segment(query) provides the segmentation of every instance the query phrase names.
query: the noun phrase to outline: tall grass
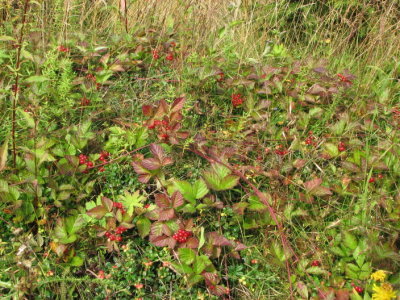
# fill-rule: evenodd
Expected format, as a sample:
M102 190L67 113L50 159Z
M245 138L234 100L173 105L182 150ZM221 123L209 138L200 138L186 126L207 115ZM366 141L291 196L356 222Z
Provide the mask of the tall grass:
M215 49L222 48L225 43L234 43L240 57L252 57L260 60L268 42L282 43L290 49L296 50L303 55L318 55L340 59L344 57L347 62L353 58L366 64L381 67L400 56L400 2L395 0L372 1L368 0L355 1L351 0L290 0L192 0L188 1L176 0L150 0L146 1L128 0L53 0L32 3L31 17L46 38L50 37L52 31L57 30L59 39L67 39L69 35L80 31L111 39L114 35L125 31L125 17L129 33L136 33L144 29L156 29L163 33L187 38L180 40L192 51L200 51L211 45ZM21 6L20 1L0 0L3 19L11 18L16 7ZM123 6L126 2L126 12Z

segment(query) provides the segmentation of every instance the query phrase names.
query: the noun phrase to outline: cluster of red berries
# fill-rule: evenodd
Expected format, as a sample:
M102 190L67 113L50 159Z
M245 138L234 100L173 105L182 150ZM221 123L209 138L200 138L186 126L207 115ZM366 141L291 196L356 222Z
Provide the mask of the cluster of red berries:
M99 160L105 163L109 157L111 155L106 151L102 151L100 154Z
M160 57L158 50L153 50L152 53L153 59L159 59Z
M192 236L192 233L183 229L179 229L173 236L173 240L174 238L177 242L182 243L186 242L188 239L188 238Z
M82 98L81 99L81 106L86 106L90 105L90 101L91 102L88 98L84 97Z
M118 202L113 202L113 207L119 209L123 215L125 212L126 212L124 208L122 203Z
M283 145L278 145L275 150L275 153L278 155L283 156L289 153L289 151L288 150L283 148Z
M165 59L166 57L166 60L172 61L174 58L174 56L172 52L170 52L166 55Z
M87 168L92 168L94 166L93 162L92 162L88 160L88 156L84 155L85 154L80 154L79 157L79 164L81 165L86 164Z
M169 125L169 121L167 120L155 120L152 124L147 127L150 129L156 129L159 131L161 140L162 139L167 140L169 137L168 131L171 129Z
M240 94L232 94L231 97L231 101L233 106L236 107L240 105L244 102L244 99L242 95Z
M338 146L338 150L341 152L347 151L346 150L346 146L343 142L339 142Z
M351 285L356 291L356 292L360 294L363 293L363 288L354 284L355 283L351 283Z
M94 163L93 162L88 160L88 156L83 154L80 154L79 157L79 164L82 165L86 165L87 167L88 168L82 172L87 173L88 170L87 169L90 169L94 167ZM107 162L107 160L109 157L109 153L105 151L101 152L99 160L103 162L103 163ZM105 168L101 166L98 170L100 172L104 172L105 170Z
M309 135L306 139L305 141L306 145L315 145L313 146L317 145L317 142L315 140L315 136L314 138L313 133L311 130L309 133Z
M369 179L369 183L374 183L376 181L375 177L372 177ZM378 174L377 177L380 181L381 178L382 180L384 176L382 175L384 174Z
M321 266L321 262L318 260L314 260L313 262L312 260L311 266Z
M58 45L58 51L60 52L64 52L65 53L70 51L70 49L64 46L60 45L59 47Z
M121 242L122 240L122 236L120 235L115 235L109 232L106 232L105 235L110 241L114 241Z
M121 226L120 226L115 229L115 234L112 233L107 231L105 234L105 236L111 241L115 241L120 242L122 241L122 237L121 234L123 234L128 228Z

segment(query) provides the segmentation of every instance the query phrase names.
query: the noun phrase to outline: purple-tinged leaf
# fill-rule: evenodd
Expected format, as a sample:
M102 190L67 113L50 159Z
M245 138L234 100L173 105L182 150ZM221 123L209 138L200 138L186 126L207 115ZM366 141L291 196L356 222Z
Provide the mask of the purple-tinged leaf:
M150 242L156 246L161 247L168 247L172 249L175 247L176 243L176 242L172 237L164 236L161 236L150 239Z
M176 208L184 204L183 196L182 195L179 191L175 191L173 195L172 196L172 207L175 208Z
M171 201L167 195L163 194L156 194L155 197L155 202L158 207L163 208L170 208L171 206Z
M177 98L176 98L172 104L171 108L171 112L176 112L181 110L182 109L185 102L185 98L183 97L179 97Z
M87 212L88 215L97 219L101 219L107 212L108 214L108 212L107 208L101 205L100 205L93 208L88 211Z
M113 207L113 201L110 199L106 197L102 197L101 200L102 203L105 208L110 212L112 211Z
M175 216L175 210L172 208L167 208L169 209L164 209L160 211L159 220L161 221L165 221L173 219Z
M161 168L162 166L159 160L155 158L147 158L142 161L141 164L145 169L150 170L156 170Z

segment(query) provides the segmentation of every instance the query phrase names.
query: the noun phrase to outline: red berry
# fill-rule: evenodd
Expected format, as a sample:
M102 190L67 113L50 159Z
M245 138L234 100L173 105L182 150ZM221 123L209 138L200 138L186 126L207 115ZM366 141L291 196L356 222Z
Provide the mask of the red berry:
M122 237L121 236L117 236L115 239L116 241L121 242L122 241Z
M157 50L153 50L152 55L153 53L153 58L155 59L159 59L160 58L159 54Z
M375 178L373 177L372 176L369 180L369 183L374 183L375 182Z
M174 58L174 56L172 52L170 52L166 57L167 60L172 61Z
M346 151L346 147L344 143L342 142L341 141L338 145L338 150L341 152Z
M384 176L382 174L378 174L377 178L378 176L378 179L383 179Z
M189 237L193 234L192 233L183 229L179 229L173 236L173 237L177 242L182 243L186 242L188 238Z
M86 164L88 168L92 168L94 166L93 162L89 161L87 161Z
M104 167L100 167L99 170L99 172L104 172L105 170L105 168Z
M241 94L232 94L231 97L231 101L233 106L236 107L240 105L244 102L244 99L243 99Z
M146 209L150 207L150 204L145 204L144 207Z
M363 288L359 286L353 286L357 293L361 294L362 292L363 294Z
M321 265L320 261L316 260L314 260L313 262L312 260L311 266L320 266Z

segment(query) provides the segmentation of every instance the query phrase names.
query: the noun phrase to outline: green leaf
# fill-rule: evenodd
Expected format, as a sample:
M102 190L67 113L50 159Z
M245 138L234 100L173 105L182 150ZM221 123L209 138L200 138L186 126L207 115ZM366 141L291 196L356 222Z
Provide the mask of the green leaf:
M324 146L325 149L331 157L337 157L339 155L339 151L337 145L330 143L325 143Z
M137 191L132 194L127 191L125 191L124 195L119 196L120 201L124 206L126 208L127 212L131 217L133 215L134 207L140 208L144 207L143 206L143 202L144 202L146 198L144 196L140 195L139 191Z
M33 128L35 127L35 122L33 118L29 113L22 110L23 109L18 108L17 111L18 115L19 115L23 118L25 122L28 127Z
M0 171L1 171L5 168L7 160L8 148L8 139L7 137L3 144L0 148Z
M78 267L82 266L84 262L83 258L82 258L78 256L74 256L69 263L69 265L76 267Z
M50 80L50 79L44 76L34 75L35 76L31 76L25 79L25 82L30 83L40 83Z
M192 185L187 181L176 180L174 183L176 187L181 193L185 199L189 201L191 204L195 205L196 195L194 192Z
M251 195L249 198L249 204L247 208L254 211L265 211L267 209L266 205L262 203L258 197L254 195Z
M200 199L204 197L209 191L206 184L203 179L199 179L194 183L193 188L194 192L195 190L195 197L196 199Z
M239 181L239 177L237 176L232 175L228 175L221 180L220 185L220 190L227 190L232 188L237 185Z
M201 227L200 230L200 236L198 249L200 250L201 248L205 243L205 231L204 227Z
M179 259L185 264L190 265L193 263L196 258L196 254L194 250L187 248L180 248L178 251L179 255Z
M355 236L348 232L344 232L343 235L343 241L344 245L352 250L355 250L357 248L358 244L357 238Z
M226 167L220 164L215 163L211 165L209 170L203 172L203 176L209 187L217 191L227 190L233 188L237 184L239 180L239 176L230 175L231 171Z
M136 222L136 225L138 229L139 235L143 238L150 234L151 223L150 220L143 216L140 216Z
M307 273L315 275L323 275L323 274L327 275L329 272L325 270L318 266L313 266L307 269L306 270Z
M188 281L189 285L193 286L194 285L202 281L203 279L204 281L204 277L200 275L196 274L192 274L188 276Z
M193 270L195 273L196 274L201 274L202 271L208 266L212 264L212 263L209 258L206 255L196 256L195 262L193 265Z
M85 225L85 221L83 217L80 215L74 215L76 216L71 216L66 218L65 221L65 227L68 234L73 234L77 232Z

